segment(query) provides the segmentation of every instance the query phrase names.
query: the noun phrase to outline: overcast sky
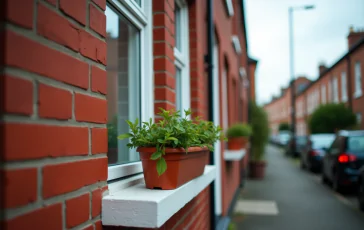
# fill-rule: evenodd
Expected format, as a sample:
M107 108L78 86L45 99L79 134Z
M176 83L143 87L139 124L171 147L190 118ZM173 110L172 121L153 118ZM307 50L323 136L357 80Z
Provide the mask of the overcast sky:
M328 66L333 64L348 50L347 41L347 37L350 25L364 30L364 0L244 0L247 24L248 45L249 55L254 58L258 59L258 67L256 73L256 87L257 99L259 103L264 103L269 101L272 95L278 94L281 86L287 86L290 78L289 73L289 48L288 25L288 6L298 6L311 4L315 5L315 9L311 10L302 10L294 12L294 27L295 75L305 75L312 80L318 78L318 63L322 61Z

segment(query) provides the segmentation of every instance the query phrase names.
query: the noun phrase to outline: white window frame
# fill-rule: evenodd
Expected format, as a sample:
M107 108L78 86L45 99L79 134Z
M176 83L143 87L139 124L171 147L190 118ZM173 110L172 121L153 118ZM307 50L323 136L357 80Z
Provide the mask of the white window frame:
M230 17L232 17L234 14L234 9L233 5L232 0L225 0L225 4L227 9L228 15Z
M346 102L348 100L347 89L347 79L346 72L343 71L341 74L341 98L342 102Z
M333 99L334 103L339 103L339 94L338 90L339 92L338 83L338 79L335 75L335 78L334 76L332 80L333 84Z
M321 87L321 102L322 104L326 104L326 86L324 83Z
M242 49L241 49L239 37L237 35L233 35L232 38L232 42L236 53L240 55L242 53Z
M355 90L354 97L357 98L361 96L362 96L362 81L361 70L361 66L359 61L356 61L354 66L355 82Z
M176 96L177 94L177 90L180 90L181 96L181 114L184 115L184 110L188 110L190 107L190 74L189 59L190 61L189 54L189 31L188 6L185 0L175 0L175 4L180 8L180 14L181 18L180 19L181 31L180 37L181 35L181 51L176 47L174 47L175 66L181 70L181 85L177 84L177 69L176 71ZM177 96L176 98L176 106L177 104ZM178 85L180 89L177 89Z
M141 7L135 1L131 0L118 1L116 0L108 0L107 2L115 8L120 13L130 21L140 32L140 80L141 116L139 119L142 121L148 121L151 117L154 121L154 88L153 69L152 30L153 26L152 15L152 4L146 0L141 0ZM108 181L128 176L139 173L142 173L142 166L140 161L134 162L110 166L108 168Z

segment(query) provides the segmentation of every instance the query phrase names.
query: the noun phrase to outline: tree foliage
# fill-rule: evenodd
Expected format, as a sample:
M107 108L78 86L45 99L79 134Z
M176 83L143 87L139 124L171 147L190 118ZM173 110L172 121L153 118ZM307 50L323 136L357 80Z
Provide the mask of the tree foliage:
M289 131L290 129L291 128L289 123L285 122L281 123L279 125L279 131Z
M347 107L343 104L326 104L322 105L315 110L311 116L308 121L308 125L311 133L334 133L338 130L345 129L350 129L356 125L356 117L354 113Z
M269 130L269 123L267 114L264 109L264 108L259 106L254 103L250 103L251 115L252 139L251 137L252 153L252 161L259 161L263 160L265 151L266 144L268 143L269 135L270 131Z

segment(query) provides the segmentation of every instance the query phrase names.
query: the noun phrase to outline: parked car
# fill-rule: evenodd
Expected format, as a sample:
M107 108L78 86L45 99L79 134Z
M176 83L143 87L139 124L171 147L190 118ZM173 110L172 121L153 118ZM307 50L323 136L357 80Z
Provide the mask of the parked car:
M292 134L288 131L280 131L278 135L278 145L282 146L286 146L288 143L290 139L291 135Z
M335 190L340 192L343 188L352 187L357 187L359 178L359 170L364 164L364 130L359 131L340 131L332 144L325 155L323 159L323 166L322 181L326 183L326 182L330 182Z
M290 138L288 143L286 146L286 155L289 156L297 157L301 155L302 151L306 148L307 144L307 136L295 136L295 138L291 137ZM294 146L295 150L295 152L292 151Z
M358 195L359 205L360 211L361 209L364 213L364 166L363 166L360 171L359 182Z
M301 153L301 168L303 169L307 168L309 170L313 172L320 172L322 168L322 159L328 149L331 145L335 139L335 134L313 134L308 137L307 138L306 145L303 149Z

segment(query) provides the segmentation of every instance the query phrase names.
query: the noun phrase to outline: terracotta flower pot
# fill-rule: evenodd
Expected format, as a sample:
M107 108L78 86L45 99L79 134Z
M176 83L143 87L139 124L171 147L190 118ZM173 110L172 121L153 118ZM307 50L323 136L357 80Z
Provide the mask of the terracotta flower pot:
M263 179L265 174L265 172L266 162L262 161L257 161L259 162L250 162L249 165L249 177L255 179Z
M152 189L159 188L157 189L168 190L175 189L193 179L203 174L205 167L208 162L209 151L207 148L193 147L189 148L187 155L183 148L166 148L165 150L166 154L163 156L166 161L167 165L167 169L160 177L158 174L156 168L156 160L151 160L150 158L153 153L157 151L155 147L140 147L136 149L139 152L142 163L143 170L146 187Z
M249 140L245 137L236 137L234 138L229 138L228 141L228 149L231 150L238 150L243 149L245 148L248 141Z

